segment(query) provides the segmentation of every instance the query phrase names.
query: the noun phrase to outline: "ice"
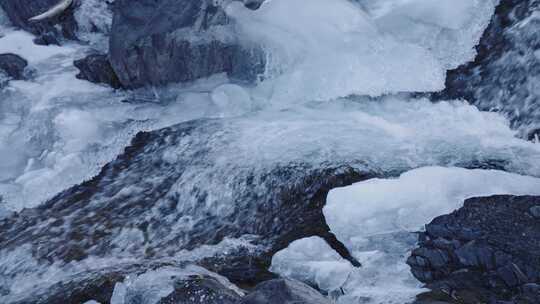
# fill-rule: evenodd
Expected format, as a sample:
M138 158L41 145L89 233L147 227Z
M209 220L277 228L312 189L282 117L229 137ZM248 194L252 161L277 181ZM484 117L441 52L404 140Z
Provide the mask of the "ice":
M153 304L158 303L161 298L165 297L174 291L173 284L176 279L188 278L191 276L198 276L205 275L216 279L225 286L230 288L240 295L245 294L225 278L200 267L192 265L189 265L182 269L170 267L163 267L156 270L149 271L140 275L128 278L126 281L116 284L111 299L111 304L134 304L138 303L145 304Z
M298 280L315 284L321 289L325 291L334 291L338 290L345 285L354 269L349 262L341 258L322 238L316 237L311 237L292 242L287 248L275 254L272 259L271 271L287 277L292 277Z
M78 38L84 41L89 42L92 48L105 52L108 52L108 37L112 24L112 11L111 7L113 4L114 0L84 0L86 1L81 1L80 6L75 12L75 18L78 24L78 30L77 34Z
M355 239L377 234L401 231L415 231L435 217L449 212L460 207L465 198L476 196L487 196L496 194L531 195L540 194L540 179L528 176L518 175L501 171L489 170L470 170L459 168L427 167L406 172L396 179L373 179L350 186L330 191L324 211L328 223L334 233L352 248L354 248Z
M329 227L364 266L356 269L339 257L319 238L302 239L290 244L288 248L279 252L273 257L271 269L281 274L314 283L338 299L338 303L351 304L363 299L364 303L380 304L385 303L403 303L411 299L420 292L420 284L411 276L409 268L405 263L408 253L415 243L416 236L410 232L419 230L436 216L450 212L460 207L465 198L498 194L529 195L540 195L540 178L529 177L496 170L473 170L451 167L423 167L406 172L394 179L373 179L330 191L323 211Z
M261 92L268 94L275 103L288 103L309 100L327 100L352 94L376 96L395 92L414 91L434 91L444 88L444 72L437 61L428 50L416 45L400 42L389 36L380 35L378 28L371 18L351 2L344 0L275 0L264 3L257 11L251 11L237 2L230 3L226 12L238 22L240 31L251 41L261 44L267 52L268 65L260 87Z
M437 91L443 89L446 70L473 59L475 54L474 48L494 11L497 0L461 0L457 1L405 0L374 1L359 0L359 5L345 0L274 0L265 2L258 11L251 11L235 1L227 6L227 13L238 22L239 31L252 43L258 43L266 50L269 63L259 86L260 93L273 99L273 104L285 104L306 100L328 100L355 94L377 96L399 92Z
M474 46L478 44L484 29L488 26L498 0L443 0L439 1L425 0L390 0L392 7L388 2L385 11L373 10L375 22L384 33L390 34L399 40L423 46L431 51L445 69L453 69L466 62L473 60L476 53ZM374 3L370 0L359 0L363 3Z

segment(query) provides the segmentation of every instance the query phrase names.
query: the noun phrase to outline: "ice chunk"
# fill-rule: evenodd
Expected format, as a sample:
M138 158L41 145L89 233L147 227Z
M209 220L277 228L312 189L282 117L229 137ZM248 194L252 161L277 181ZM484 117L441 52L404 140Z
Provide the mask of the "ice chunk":
M383 33L388 33L402 41L419 45L429 49L440 62L444 69L452 69L466 62L474 59L476 52L474 48L478 43L494 12L499 0L442 0L438 1L428 0L390 0L383 11L375 10L375 22ZM363 3L370 2L370 0L359 0Z
M360 268L354 268L336 255L322 239L314 238L303 239L292 243L289 247L277 253L272 260L272 270L280 274L307 281L317 285L338 299L337 303L350 304L359 302L374 304L393 303L405 303L421 292L421 284L413 278L405 261L409 251L413 248L416 242L416 235L409 232L418 230L436 216L449 212L461 206L465 198L497 194L536 195L540 194L540 179L494 170L469 170L461 168L443 167L425 167L409 171L394 179L372 179L346 187L334 189L329 193L324 211L326 219L331 229L341 241L345 243L355 257L364 265Z
M450 212L460 207L466 198L476 196L485 196L497 194L511 194L515 195L540 194L540 179L532 177L492 170L470 170L459 168L427 167L406 172L396 179L373 179L347 187L335 189L329 193L324 213L331 230L343 241L354 249L355 239L372 235L402 231L413 231L418 230L436 216Z

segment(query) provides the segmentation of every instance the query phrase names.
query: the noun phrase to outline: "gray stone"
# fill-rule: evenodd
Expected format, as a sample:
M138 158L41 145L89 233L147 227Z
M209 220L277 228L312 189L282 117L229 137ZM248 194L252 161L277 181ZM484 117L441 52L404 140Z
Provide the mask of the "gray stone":
M230 20L220 6L210 0L117 0L115 4L113 22L110 41L110 58L112 66L124 87L133 88L144 86L158 86L173 82L187 82L218 73L226 73L231 77L243 81L254 81L264 69L264 55L258 47L244 45L238 41Z
M111 66L107 55L101 54L92 54L82 59L74 61L74 65L80 70L80 73L76 76L77 78L87 80L94 83L101 83L106 84L114 88L120 88L121 86L120 82L114 71Z
M524 303L535 303L527 300L531 296L522 296L522 292L527 284L540 284L540 224L537 219L526 215L532 207L540 205L540 197L530 196L501 196L467 199L463 207L452 213L435 218L426 228L426 236L420 238L419 248L414 249L407 261L414 276L435 292L450 286L452 290L473 300L464 303L474 303L491 300L508 301L518 297ZM440 263L439 251L443 251L448 258L445 263ZM464 239L462 231L474 231L474 233L466 233L467 237L474 237L473 241Z
M7 76L13 79L18 80L24 79L24 71L28 63L25 59L17 55L13 54L0 54L0 71L4 72Z

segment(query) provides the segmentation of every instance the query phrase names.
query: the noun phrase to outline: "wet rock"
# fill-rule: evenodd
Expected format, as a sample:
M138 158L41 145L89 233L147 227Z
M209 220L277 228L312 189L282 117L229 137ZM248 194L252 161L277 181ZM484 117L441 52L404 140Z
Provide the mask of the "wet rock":
M258 284L253 291L243 298L240 304L330 304L332 302L323 296L316 290L298 281L287 279L275 279Z
M95 178L63 192L37 208L26 209L0 222L0 254L9 255L26 247L26 253L16 253L18 258L27 255L25 259L33 263L30 272L42 271L54 263L58 267L72 263L88 263L96 258L148 260L189 257L197 263L226 276L236 283L253 285L272 276L267 272L273 254L289 245L292 241L311 236L321 236L340 254L354 264L359 265L343 245L330 231L322 212L328 191L333 188L343 186L375 176L376 173L366 170L362 163L334 162L301 163L294 160L266 163L262 166L246 162L220 163L215 156L227 154L223 149L238 149L223 132L236 132L241 129L227 127L236 120L197 120L147 133L139 133L121 155L105 166ZM0 270L0 282L8 285L14 275L27 267L24 263L9 266L17 269Z
M190 276L187 278L174 281L174 291L170 294L157 302L157 304L168 304L172 303L193 304L236 304L241 298L238 293L224 285L213 277L205 275L201 275L197 276Z
M446 88L441 94L437 94L436 98L447 99L463 98L476 105L482 110L501 112L509 117L513 127L520 129L522 136L527 137L532 131L540 126L540 95L536 85L540 72L540 20L535 16L540 8L540 2L536 0L501 0L491 21L476 49L478 54L475 60L447 73Z
M459 303L474 303L492 301L523 301L515 303L538 303L528 301L526 293L534 293L536 284L540 283L540 221L531 212L540 202L540 197L526 196L491 196L493 197L475 198L466 200L464 206L451 214L438 217L426 226L426 233L420 238L419 248L413 250L407 261L414 276L432 289L432 293L446 293Z
M106 84L114 88L121 88L121 84L112 67L110 63L107 55L99 54L92 54L82 59L74 61L74 65L81 71L76 77L79 79L87 80L94 83L101 83Z
M227 73L230 77L245 81L253 81L264 70L264 56L260 49L242 44L238 41L230 21L218 2L207 0L151 0L120 0L115 1L113 22L110 41L110 57L111 63L123 86L129 88L164 85L173 82L187 82L218 73Z
M41 34L33 40L34 43L38 45L60 45L60 42L57 33L53 32L46 32Z
M28 63L25 59L17 55L7 53L9 54L0 54L0 73L3 72L8 77L13 79L18 80L24 79L24 71Z
M73 14L76 5L73 5L65 11L57 16L45 20L37 21L30 21L29 19L45 12L49 9L57 4L60 0L0 0L0 7L5 11L11 22L15 26L23 29L39 36L44 35L36 41L45 44L51 44L50 41L57 41L63 37L70 39L76 39L77 24Z

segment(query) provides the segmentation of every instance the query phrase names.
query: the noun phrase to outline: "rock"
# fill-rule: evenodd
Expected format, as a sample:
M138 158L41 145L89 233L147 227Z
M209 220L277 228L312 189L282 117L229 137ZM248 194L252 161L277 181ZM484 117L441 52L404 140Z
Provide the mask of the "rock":
M331 304L332 302L323 296L316 290L298 281L287 279L275 279L258 284L254 290L241 300L240 304Z
M7 53L9 54L0 54L0 72L5 73L8 77L13 79L18 80L24 79L24 71L28 63L25 59L17 55Z
M101 83L106 84L114 88L122 88L119 80L111 66L107 55L99 54L92 54L82 59L74 61L74 65L81 71L76 77L79 79L87 80L94 83Z
M5 11L11 22L15 26L23 29L39 36L45 34L46 36L37 39L39 43L47 44L52 41L57 41L62 38L72 39L76 39L77 24L73 14L75 4L59 15L45 20L35 22L28 19L45 12L57 4L60 0L0 0L0 7Z
M41 34L33 40L34 43L38 45L60 45L60 43L57 33L53 32L46 32Z
M170 294L157 302L157 304L168 304L172 303L193 304L237 304L241 298L239 294L231 289L225 286L216 279L210 276L202 275L196 276L194 275L187 278L174 281L174 291Z
M501 0L497 9L477 48L478 55L474 61L466 64L454 70L448 71L446 82L446 89L440 94L436 94L436 99L450 99L463 98L476 105L482 110L501 112L509 117L513 127L519 128L523 137L530 136L532 130L537 129L540 125L540 94L535 85L540 74L540 19L535 17L540 7L540 2L536 0Z
M241 44L237 39L230 21L218 2L207 0L116 0L114 8L114 14L110 40L110 57L111 63L122 85L127 88L134 88L144 86L158 86L173 82L187 82L218 73L227 73L230 77L245 81L253 81L264 69L264 56L261 50L255 47Z
M487 302L493 299L500 301L526 301L518 303L537 303L527 302L525 293L534 293L536 284L540 283L540 222L531 212L540 202L540 197L526 196L501 196L468 199L462 208L448 215L440 216L427 225L425 234L421 238L418 246L407 260L415 277L426 284L435 293L445 292L465 303Z
M5 284L8 289L14 275L30 267L29 272L46 271L51 263L62 269L70 264L87 263L99 258L140 260L181 259L187 257L210 270L224 275L234 282L250 286L272 277L267 271L274 253L287 247L292 241L311 236L320 236L343 257L355 265L359 264L342 244L330 231L322 212L327 193L333 188L348 185L377 175L359 163L342 161L305 163L295 159L281 158L279 162L269 161L261 167L259 162L250 163L248 158L241 162L220 162L217 155L228 155L232 151L238 152L238 146L230 139L240 137L243 129L234 127L237 120L209 120L192 121L155 131L139 133L121 155L105 166L95 178L65 191L37 208L27 209L0 221L0 256L13 255L31 263L31 267L24 262L0 268L0 285Z

